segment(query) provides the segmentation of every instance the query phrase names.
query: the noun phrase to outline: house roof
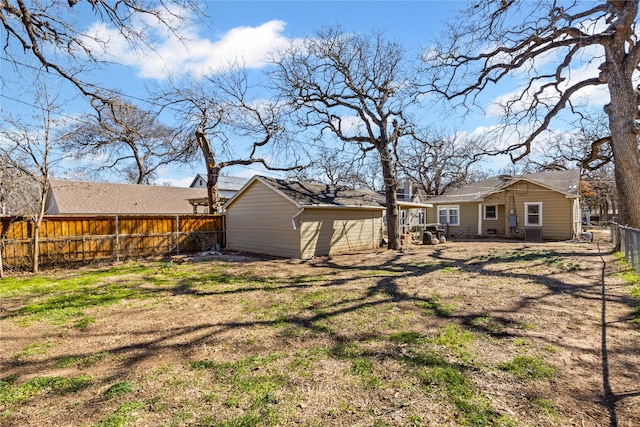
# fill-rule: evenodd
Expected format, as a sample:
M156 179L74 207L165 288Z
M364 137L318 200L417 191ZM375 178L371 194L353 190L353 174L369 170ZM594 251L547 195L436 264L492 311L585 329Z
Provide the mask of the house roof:
M218 180L218 189L221 191L237 191L241 189L249 180L249 178L239 177L235 177L223 175L219 175ZM196 176L190 185L190 187L195 187L198 179L202 179L206 184L207 180L207 174L197 174Z
M470 184L448 192L445 194L429 199L429 203L438 204L458 202L471 202L482 201L489 195L503 191L510 186L516 183L524 181L532 183L562 194L569 198L573 198L578 197L579 192L580 170L567 170L565 171L547 171L543 172L526 174L518 176L508 176L504 175L483 180Z
M385 197L375 192L364 190L357 190L344 186L337 186L325 184L291 181L261 176L254 176L240 191L225 204L225 208L231 204L238 196L256 180L269 187L293 203L300 208L318 207L329 208L354 208L385 209ZM430 207L432 204L424 204L398 201L399 206L418 208Z
M61 180L51 180L46 203L46 214L188 214L193 213L193 208L187 199L193 198L206 197L206 189L147 185Z

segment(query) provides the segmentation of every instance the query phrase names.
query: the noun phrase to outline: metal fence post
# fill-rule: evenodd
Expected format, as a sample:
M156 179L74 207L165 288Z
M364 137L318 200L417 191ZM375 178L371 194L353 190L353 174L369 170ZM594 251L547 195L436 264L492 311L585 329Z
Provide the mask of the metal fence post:
M614 250L622 252L622 253L629 264L640 274L640 229L637 229L620 225L616 223L612 223L612 239L614 246Z

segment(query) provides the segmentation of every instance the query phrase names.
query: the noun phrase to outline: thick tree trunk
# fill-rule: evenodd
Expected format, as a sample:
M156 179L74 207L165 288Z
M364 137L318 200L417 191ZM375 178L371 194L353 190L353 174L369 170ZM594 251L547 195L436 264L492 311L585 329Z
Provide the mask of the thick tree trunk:
M624 225L636 228L640 228L640 163L638 159L638 145L636 135L632 134L628 131L621 131L615 128L629 126L617 126L612 123L610 125L612 136L612 146L614 154L615 176L618 198L618 222Z
M201 127L196 132L196 137L202 151L205 161L207 172L207 184L208 204L209 214L218 214L220 208L218 186L218 179L221 167L217 163L215 159L215 155Z
M209 203L210 207L209 213L216 214L220 213L220 200L218 188L218 181L220 173L220 167L217 163L208 170L208 179L207 183Z
M618 223L640 229L640 152L638 148L638 134L640 130L635 121L639 118L638 105L638 96L633 86L632 76L635 65L629 62L630 58L625 52L625 47L626 40L623 32L618 31L613 42L605 47L606 57L606 63L604 67L607 84L610 93L611 103L604 108L609 118L609 126L611 134L611 146L614 156L615 174L618 202Z
M387 227L387 236L388 240L387 247L389 249L397 250L401 248L398 220L397 189L397 181L391 159L391 155L386 145L378 149L380 155L382 171L384 182L386 207Z

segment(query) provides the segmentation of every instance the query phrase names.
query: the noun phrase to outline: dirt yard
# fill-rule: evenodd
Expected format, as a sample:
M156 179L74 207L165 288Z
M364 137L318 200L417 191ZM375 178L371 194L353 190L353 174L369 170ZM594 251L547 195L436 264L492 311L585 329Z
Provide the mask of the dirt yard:
M194 263L141 262L4 279L0 323L0 424L7 426L182 426L323 425L360 426L640 426L640 337L638 325L632 321L633 301L604 235L593 242L538 243L493 241L454 241L434 246L410 245L401 252L382 251L299 261L227 253Z

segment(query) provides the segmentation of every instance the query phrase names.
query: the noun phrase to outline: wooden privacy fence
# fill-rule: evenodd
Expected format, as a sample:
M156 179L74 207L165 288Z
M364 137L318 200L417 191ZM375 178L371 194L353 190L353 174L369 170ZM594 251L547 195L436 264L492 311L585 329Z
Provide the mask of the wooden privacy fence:
M211 249L224 247L225 242L224 227L224 217L220 215L142 215L60 216L45 216L39 231L39 266L55 266L98 261L117 261L136 258L151 257L162 257L173 254L190 253ZM0 217L0 253L3 267L8 270L22 270L31 268L33 256L33 237L35 228L32 220L19 217Z

